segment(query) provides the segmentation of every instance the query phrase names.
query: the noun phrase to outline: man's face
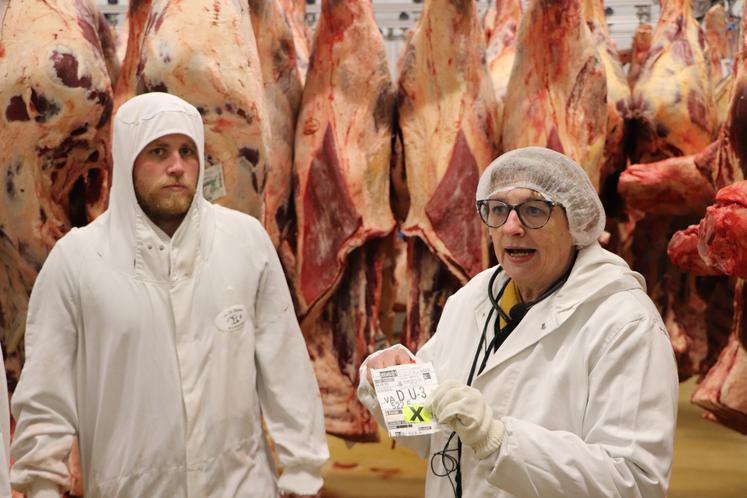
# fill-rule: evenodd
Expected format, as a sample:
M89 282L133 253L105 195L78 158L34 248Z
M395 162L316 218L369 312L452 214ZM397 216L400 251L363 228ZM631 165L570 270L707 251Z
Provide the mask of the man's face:
M195 193L199 172L199 163L196 146L190 137L180 134L171 134L159 138L149 143L136 157L133 168L133 181L137 200L142 209L155 224L171 235L176 229L189 209Z

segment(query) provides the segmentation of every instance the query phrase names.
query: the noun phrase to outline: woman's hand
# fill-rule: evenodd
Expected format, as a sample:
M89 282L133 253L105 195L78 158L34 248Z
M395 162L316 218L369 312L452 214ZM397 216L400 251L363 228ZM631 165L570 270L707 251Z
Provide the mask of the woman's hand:
M504 426L501 421L493 418L492 410L485 400L480 391L453 380L446 380L434 391L430 394L425 403L425 409L430 412L438 422L456 432L463 443L472 447L479 459L485 458L501 446L504 430Z
M405 348L392 348L381 352L373 358L367 362L367 379L369 384L373 385L371 374L371 369L380 369L398 365L415 363L415 361Z

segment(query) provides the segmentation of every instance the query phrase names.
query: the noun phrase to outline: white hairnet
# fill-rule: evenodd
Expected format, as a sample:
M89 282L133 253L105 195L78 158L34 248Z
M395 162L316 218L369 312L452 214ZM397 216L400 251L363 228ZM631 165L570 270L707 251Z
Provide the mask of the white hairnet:
M578 247L585 247L598 239L604 229L606 218L600 199L586 173L576 162L564 155L550 149L539 147L526 147L508 152L494 160L483 173L478 184L476 195L477 200L487 199L496 192L511 190L515 188L527 188L538 192L547 198L562 205L565 209L573 242Z

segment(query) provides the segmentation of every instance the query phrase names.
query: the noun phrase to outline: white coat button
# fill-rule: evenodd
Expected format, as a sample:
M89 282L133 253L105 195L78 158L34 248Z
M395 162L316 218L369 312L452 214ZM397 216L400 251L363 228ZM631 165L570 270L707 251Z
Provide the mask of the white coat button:
M152 245L148 245L147 247L149 251L150 250L152 249Z
M162 251L164 250L164 246L162 244L160 247L159 245L159 250Z
M541 324L541 328L543 331L546 327L546 324L544 323Z

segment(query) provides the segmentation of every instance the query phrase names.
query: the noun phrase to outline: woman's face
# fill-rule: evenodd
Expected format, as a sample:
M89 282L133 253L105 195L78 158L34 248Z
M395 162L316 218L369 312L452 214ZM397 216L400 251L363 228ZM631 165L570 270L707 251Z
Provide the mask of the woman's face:
M547 223L542 228L532 229L524 227L520 221L515 210L511 210L505 224L497 228L488 228L497 258L507 275L514 280L525 303L538 297L558 279L563 275L569 265L573 251L573 243L564 209L559 206L555 206ZM531 189L518 188L492 195L490 199L496 199L511 205L516 205L531 199L542 199L541 195Z

